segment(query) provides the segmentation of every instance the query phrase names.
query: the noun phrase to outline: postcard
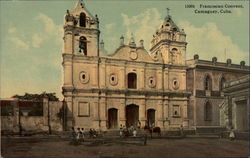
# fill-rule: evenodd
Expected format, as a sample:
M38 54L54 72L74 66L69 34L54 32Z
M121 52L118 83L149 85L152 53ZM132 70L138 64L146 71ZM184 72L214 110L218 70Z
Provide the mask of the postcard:
M0 4L0 57L1 70L0 81L1 133L1 154L3 158L20 157L45 158L60 157L74 158L78 157L91 158L131 158L224 157L249 157L249 91L249 1L239 0L222 1L206 0L175 1L171 0L55 0L51 1L23 0L10 1L2 0Z

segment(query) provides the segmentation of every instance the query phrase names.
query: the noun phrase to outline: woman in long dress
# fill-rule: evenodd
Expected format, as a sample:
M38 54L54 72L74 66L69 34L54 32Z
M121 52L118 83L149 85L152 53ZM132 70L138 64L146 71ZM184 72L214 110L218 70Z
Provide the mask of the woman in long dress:
M232 126L230 133L229 132L229 137L232 142L235 138L235 134Z

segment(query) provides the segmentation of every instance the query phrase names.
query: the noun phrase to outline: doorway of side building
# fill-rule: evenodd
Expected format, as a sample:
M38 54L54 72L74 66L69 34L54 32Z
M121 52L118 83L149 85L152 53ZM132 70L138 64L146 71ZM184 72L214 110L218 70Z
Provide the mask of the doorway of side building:
M118 127L118 119L117 121L118 117L118 110L116 108L112 108L108 110L108 127L109 129L113 129Z
M139 119L139 106L138 106L134 104L130 104L132 105L127 105L126 108L126 126L129 127L131 126L136 127L137 123L137 122Z
M155 126L155 110L153 109L148 109L147 112L147 122L148 120L147 125L148 127L152 127L152 125Z
M236 102L236 129L242 131L249 131L249 119L248 115L247 102L246 100L244 100Z

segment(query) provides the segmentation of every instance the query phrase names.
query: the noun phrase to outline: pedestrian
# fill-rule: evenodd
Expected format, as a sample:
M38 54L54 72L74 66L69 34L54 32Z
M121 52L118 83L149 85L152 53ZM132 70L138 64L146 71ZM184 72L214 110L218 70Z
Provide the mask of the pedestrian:
M132 135L133 133L134 128L132 124L129 129L129 135Z
M93 136L93 132L92 128L90 128L89 133L89 137L92 138Z
M229 137L232 142L235 138L235 135L233 127L232 126L229 134Z
M183 125L181 125L180 128L180 136L183 137L184 137L184 132Z
M151 127L154 128L155 127L155 123L152 123Z
M97 137L97 133L95 129L93 129L93 137L96 138Z
M70 134L71 143L75 144L76 142L76 133L74 129L74 127L72 127L72 130Z
M81 128L80 135L80 141L83 142L84 142L84 128Z
M133 137L136 137L137 133L136 129L134 129L133 132Z
M123 127L121 123L119 133L120 137L124 136L123 135Z
M77 129L77 133L76 140L78 144L80 142L80 138L81 132L79 126Z
M141 123L138 119L137 124L137 128L140 129L141 125Z

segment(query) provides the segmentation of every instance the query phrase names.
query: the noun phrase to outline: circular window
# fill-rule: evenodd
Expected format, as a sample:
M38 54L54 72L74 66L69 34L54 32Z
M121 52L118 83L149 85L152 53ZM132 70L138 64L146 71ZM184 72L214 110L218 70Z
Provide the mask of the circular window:
M111 73L113 74L110 74L110 79L109 80L111 85L115 86L116 84L117 86L118 80L117 75L115 73Z
M156 84L155 78L151 76L151 77L148 78L148 83L149 87L153 88L157 85Z
M89 79L89 74L87 72L83 71L79 73L81 74L79 75L81 83L88 83Z
M173 86L173 87L175 90L179 88L179 82L175 77L172 82Z

